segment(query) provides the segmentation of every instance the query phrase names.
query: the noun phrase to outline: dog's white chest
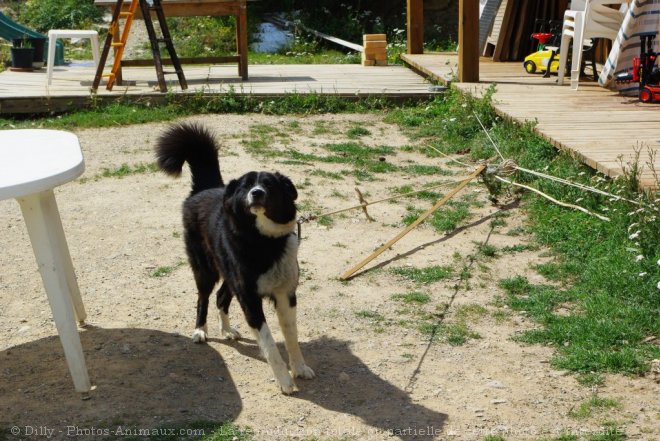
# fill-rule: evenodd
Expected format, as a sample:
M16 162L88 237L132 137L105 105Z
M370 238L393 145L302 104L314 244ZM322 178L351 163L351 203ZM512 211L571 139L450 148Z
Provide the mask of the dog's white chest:
M266 296L280 294L284 294L288 295L294 293L298 283L299 272L297 259L298 239L295 235L290 235L287 240L284 252L279 260L273 264L271 268L260 276L257 281L257 290L259 295Z

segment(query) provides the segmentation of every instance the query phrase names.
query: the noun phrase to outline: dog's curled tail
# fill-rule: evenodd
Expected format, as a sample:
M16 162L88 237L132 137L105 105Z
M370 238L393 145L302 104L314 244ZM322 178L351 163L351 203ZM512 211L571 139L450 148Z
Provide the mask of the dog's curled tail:
M155 149L158 166L166 173L177 178L181 173L184 163L188 161L192 176L192 194L211 188L220 187L224 185L221 175L217 156L218 148L213 136L208 129L199 124L191 123L172 124L159 138Z

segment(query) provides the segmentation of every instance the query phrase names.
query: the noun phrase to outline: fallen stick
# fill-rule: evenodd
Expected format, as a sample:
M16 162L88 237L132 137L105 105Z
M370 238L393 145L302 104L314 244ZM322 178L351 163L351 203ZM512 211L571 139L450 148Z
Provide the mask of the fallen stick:
M434 206L421 215L418 219L408 226L393 238L379 248L366 258L345 272L340 276L340 280L344 281L348 279L370 262L389 248L424 221L433 213L459 192L462 189L471 181L482 173L485 169L487 165L481 165L456 187L441 199L436 202Z
M529 186L508 180L496 175L495 178L505 183L523 188L533 192L543 197L560 206L577 210L581 211L591 216L593 216L601 220L607 222L611 220L609 218L596 213L594 213L582 207L572 204L563 202L556 199L544 193L539 190Z

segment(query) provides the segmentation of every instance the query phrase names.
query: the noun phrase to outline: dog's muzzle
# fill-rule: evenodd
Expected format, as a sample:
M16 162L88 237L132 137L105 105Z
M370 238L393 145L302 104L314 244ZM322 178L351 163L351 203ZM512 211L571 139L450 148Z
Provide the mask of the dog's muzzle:
M260 186L255 186L248 192L247 201L249 207L262 206L265 204L267 194L264 188Z

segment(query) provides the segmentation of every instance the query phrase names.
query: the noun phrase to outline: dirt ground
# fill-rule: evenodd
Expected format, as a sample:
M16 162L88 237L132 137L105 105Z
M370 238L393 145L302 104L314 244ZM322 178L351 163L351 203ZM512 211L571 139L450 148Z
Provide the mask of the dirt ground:
M157 172L136 173L121 177L102 177L104 169L151 163L153 144L165 123L78 131L87 166L82 178L57 188L56 195L88 317L87 326L80 334L94 390L85 401L74 391L18 204L12 200L0 201L0 427L7 434L17 426L23 438L37 438L40 430L53 429L52 439L63 439L80 429L78 439L100 439L93 430L125 428L150 428L201 420L228 421L254 430L256 440L307 439L385 440L392 439L482 440L489 435L500 434L507 440L535 440L573 433L584 439L598 434L606 420L614 422L633 440L660 439L660 386L651 378L607 375L598 396L617 400L620 406L579 419L569 415L596 391L577 382L574 375L551 367L552 347L523 345L510 338L518 332L536 326L524 316L496 305L499 279L523 274L536 284L544 281L531 265L552 259L546 249L538 249L473 260L479 241L500 247L530 244L531 236L506 234L525 225L525 211L514 204L501 208L491 205L481 184L469 185L462 194L472 197L471 217L458 230L444 236L428 226L419 227L348 282L340 282L337 276L401 230L407 204L429 207L430 202L411 199L371 206L372 223L358 210L334 217L332 225L305 223L299 257L302 273L298 296L299 333L303 352L317 379L296 381L300 390L294 396L282 396L251 337L238 306L233 304L229 314L244 338L234 343L220 339L218 314L209 314L209 344L192 344L196 296L192 275L186 262L181 232L180 205L189 191L188 173L177 181ZM322 144L347 141L347 129L358 123L371 132L360 140L368 145L401 147L415 144L395 126L384 123L380 115L333 115L293 117L217 115L192 118L211 127L222 144L221 168L226 181L252 169L280 170L299 186L300 207L325 211L355 204L355 178L331 179L317 170L335 173L347 168L346 164L295 163L249 155L242 144L255 124L291 129L288 138L276 138L272 147L322 155ZM455 346L420 333L415 322L447 309L446 322L451 322L462 307L482 311L468 319L469 330L481 336ZM467 263L471 274L468 288L455 276L421 287L394 274L390 268L447 265L458 268ZM416 189L438 177L395 172L357 184L370 200L392 195L392 188L408 184ZM404 149L385 159L396 164L440 165L453 171L455 180L468 172ZM426 291L432 300L426 304L404 304L392 296L412 291ZM270 306L267 314L277 342L283 341ZM500 212L507 225L492 230L491 222ZM172 269L168 274L153 275L161 267Z

